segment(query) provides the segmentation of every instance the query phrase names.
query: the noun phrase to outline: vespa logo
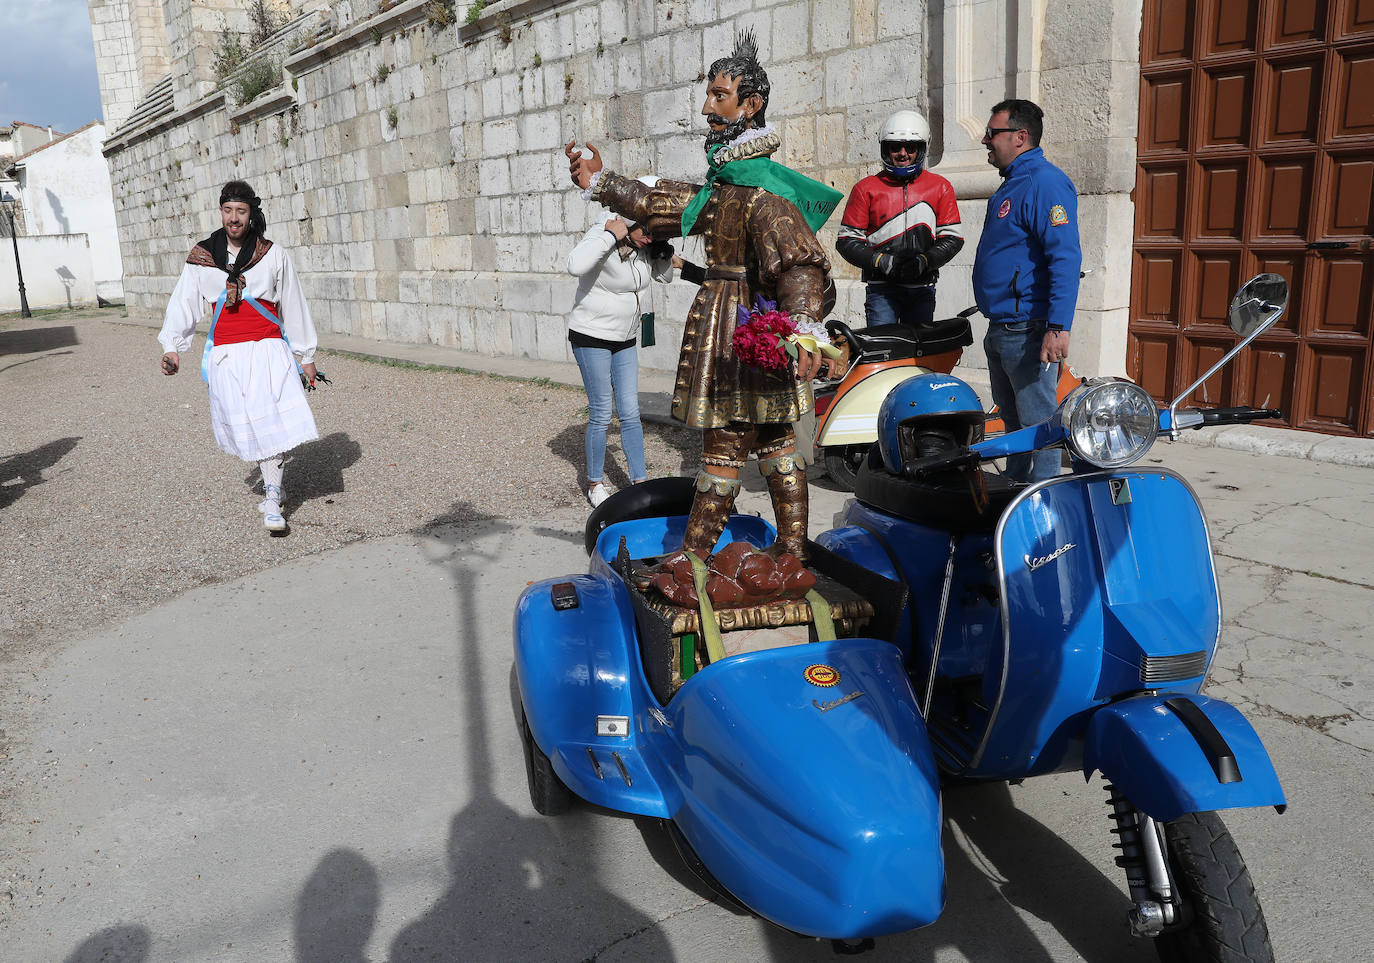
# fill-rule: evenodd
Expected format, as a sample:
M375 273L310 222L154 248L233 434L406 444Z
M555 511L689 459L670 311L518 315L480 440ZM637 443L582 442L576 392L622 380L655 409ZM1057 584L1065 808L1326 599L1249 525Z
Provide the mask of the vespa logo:
M1034 558L1029 555L1023 557L1030 571L1034 571L1055 560L1069 551L1077 547L1075 543L1069 542L1048 555Z
M813 705L822 713L827 712L842 705L855 700L864 695L863 691L854 691L840 698L822 703L816 700L812 700Z

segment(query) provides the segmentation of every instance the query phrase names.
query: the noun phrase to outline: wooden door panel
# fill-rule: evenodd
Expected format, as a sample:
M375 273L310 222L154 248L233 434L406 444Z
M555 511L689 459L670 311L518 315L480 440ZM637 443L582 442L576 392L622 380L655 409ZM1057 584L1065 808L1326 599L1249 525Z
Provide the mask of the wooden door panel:
M1194 338L1185 338L1187 345L1183 388L1195 380L1219 361L1234 344L1234 340L1222 337ZM1236 371L1234 365L1228 365L1198 386L1185 401L1185 405L1206 407L1227 406L1233 404Z
M1228 252L1212 252L1196 255L1194 278L1196 301L1190 318L1200 324L1209 324L1224 327L1229 326L1229 305L1240 283L1240 251Z
M1287 309L1271 330L1272 332L1287 331L1296 335L1307 314L1305 295L1305 282L1308 257L1306 250L1276 251L1266 249L1256 255L1256 273L1277 273L1289 282L1290 298Z
M1325 34L1327 0L1273 0L1270 17L1272 28L1270 43L1275 46L1321 40Z
M1348 432L1356 428L1362 393L1362 377L1365 365L1366 351L1319 344L1308 346L1309 360L1314 388L1303 426L1326 430L1336 428Z
M1152 336L1138 333L1128 338L1128 371L1133 372L1133 378L1154 397L1172 400L1174 390L1176 338L1171 335Z
M1238 386L1240 397L1236 404L1248 404L1262 408L1276 408L1284 412L1283 422L1293 423L1293 388L1296 370L1296 344L1262 344L1256 341L1246 352L1250 357L1244 368L1246 383Z
M1182 164L1173 166L1141 169L1139 176L1139 196L1150 199L1139 208L1137 235L1143 237L1174 240L1182 242L1184 238L1184 218L1186 207L1186 169Z
M1200 218L1195 235L1200 238L1225 239L1240 242L1244 235L1244 216L1246 205L1246 187L1249 161L1241 159L1205 163L1199 166Z
M1374 154L1363 153L1332 157L1331 191L1332 201L1323 233L1329 237L1356 235L1366 236L1374 232Z
M1137 288L1133 301L1138 306L1135 318L1169 324L1175 327L1179 325L1179 293L1182 282L1182 251L1151 251L1138 253L1133 274Z
M1306 238L1309 230L1310 205L1313 189L1314 163L1310 155L1264 159L1260 165L1260 187L1258 193L1259 212L1256 221L1255 237L1293 239Z
M1374 33L1374 0L1347 0L1347 4L1344 21L1340 32L1343 37L1352 37L1367 34Z
M1353 336L1367 339L1370 334L1371 307L1374 302L1370 292L1374 289L1374 267L1369 256L1331 254L1320 259L1315 280L1314 301L1310 328L1313 333Z
M1141 128L1141 151L1169 150L1179 151L1188 149L1190 124L1188 115L1191 101L1191 73L1173 74L1147 78L1143 84L1142 97L1151 120L1150 126Z
M1201 124L1201 147L1229 146L1247 146L1250 140L1250 122L1253 93L1253 66L1248 65L1204 72L1204 91Z
M1342 51L1336 62L1336 108L1331 112L1332 122L1331 138L1374 135L1374 50L1366 48L1358 51Z
M1143 18L1142 41L1142 65L1167 61L1188 60L1192 55L1192 40L1193 0L1159 0L1151 5L1151 14Z
M1253 0L1205 0L1203 17L1204 31L1203 42L1197 56L1201 58L1218 54L1231 54L1255 49L1255 39L1257 12Z
M1267 113L1262 128L1266 143L1280 143L1297 141L1316 141L1319 121L1322 115L1320 108L1323 68L1322 57L1314 57L1273 64L1269 66L1267 81L1270 97L1265 103Z

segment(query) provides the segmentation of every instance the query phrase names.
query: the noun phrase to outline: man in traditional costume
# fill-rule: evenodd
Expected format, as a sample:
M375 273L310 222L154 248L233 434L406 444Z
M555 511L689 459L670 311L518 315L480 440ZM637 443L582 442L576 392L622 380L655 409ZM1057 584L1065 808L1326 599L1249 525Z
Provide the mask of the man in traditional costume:
M705 561L724 528L740 487L739 473L751 451L757 455L774 507L778 536L775 550L805 559L808 501L805 465L797 451L793 424L812 407L810 380L821 370L822 354L833 355L822 321L835 304L829 261L815 235L844 195L768 159L781 145L776 131L764 120L771 84L759 63L753 33L738 35L733 53L711 65L703 110L710 128L706 141L708 175L704 186L660 179L653 187L604 169L594 147L587 157L567 146L573 180L589 198L646 227L655 238L701 234L705 242L706 275L686 320L671 412L676 419L703 430L703 468L699 472L683 548ZM794 365L775 370L741 364L731 344L736 326L761 297L776 303L796 327Z
M212 424L216 441L223 451L260 466L266 496L259 506L266 529L276 535L288 530L282 511L283 453L319 436L305 394L304 382L312 386L318 376L313 360L318 338L297 275L286 250L264 237L265 223L260 200L247 183L235 180L225 185L218 200L222 227L192 249L167 306L164 324L158 338L165 351L160 365L167 376L178 373L181 353L190 350L195 327L208 302L215 306L202 360L201 377L208 383Z

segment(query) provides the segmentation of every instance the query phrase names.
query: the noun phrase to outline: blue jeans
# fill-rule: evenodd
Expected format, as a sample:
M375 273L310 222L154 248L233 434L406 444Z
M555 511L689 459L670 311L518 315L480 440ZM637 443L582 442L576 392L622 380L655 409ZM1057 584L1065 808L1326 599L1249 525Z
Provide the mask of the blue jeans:
M610 425L613 401L620 423L621 443L626 457L631 483L647 479L642 428L638 406L637 349L632 347L613 352L607 349L591 347L573 347L573 352L579 366L589 402L589 419L585 434L585 451L588 485L600 482L603 476L607 432Z
M936 299L934 289L927 286L908 286L882 282L869 282L866 287L865 310L867 325L872 326L897 323L916 325L926 324L933 320Z
M1044 320L1023 322L990 323L984 341L993 401L999 408L1008 432L1045 421L1056 411L1059 364L1042 365L1039 356L1046 327ZM1037 482L1060 474L1061 452L1056 448L1008 457L1006 473L1015 481Z

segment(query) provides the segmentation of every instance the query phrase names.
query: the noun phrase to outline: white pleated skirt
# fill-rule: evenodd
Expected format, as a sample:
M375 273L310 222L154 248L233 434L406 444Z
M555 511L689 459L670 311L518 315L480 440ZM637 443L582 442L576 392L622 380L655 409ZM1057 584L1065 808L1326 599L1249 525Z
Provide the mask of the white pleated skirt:
M250 462L257 462L285 452L319 436L293 357L282 338L215 346L210 354L209 393L212 425L217 444L225 452Z

